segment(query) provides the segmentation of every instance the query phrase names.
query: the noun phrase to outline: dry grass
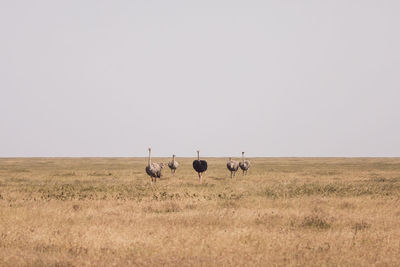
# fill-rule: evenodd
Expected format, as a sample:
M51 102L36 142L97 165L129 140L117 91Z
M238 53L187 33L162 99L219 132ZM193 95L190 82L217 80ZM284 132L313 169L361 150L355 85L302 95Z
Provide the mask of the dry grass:
M357 265L400 266L400 159L340 159L262 158L252 159L252 168L247 177L240 175L231 180L225 166L226 159L208 159L209 167L204 184L198 185L196 173L191 170L191 159L179 159L181 166L173 178L166 169L164 178L152 186L144 171L145 159L109 158L56 159L50 158L20 159L4 159L0 160L0 265L16 266L33 265L42 266L121 265L194 265L198 266L233 265L257 266L274 265L336 265L353 266Z

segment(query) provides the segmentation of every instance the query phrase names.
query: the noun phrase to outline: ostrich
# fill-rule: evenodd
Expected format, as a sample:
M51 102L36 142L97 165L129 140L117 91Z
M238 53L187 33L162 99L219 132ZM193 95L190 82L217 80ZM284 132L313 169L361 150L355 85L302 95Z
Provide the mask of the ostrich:
M203 160L200 160L199 151L198 149L197 151L197 160L194 160L193 163L193 167L196 172L198 172L199 180L201 184L202 182L202 177L203 173L207 170L207 161Z
M247 172L250 167L250 161L246 160L244 160L244 153L246 152L242 152L242 160L239 164L239 166L242 170L243 171L243 175L247 174Z
M235 175L235 174L239 167L239 163L236 161L232 160L232 158L229 158L229 161L227 163L227 167L228 169L231 173L231 177L232 179Z
M168 163L168 165L171 170L171 174L174 175L176 170L179 166L179 164L175 159L175 155L174 156L173 154L172 161Z
M145 170L146 170L146 172L151 178L152 182L156 182L156 179L161 177L162 175L161 171L164 166L164 164L162 163L151 163L151 148L148 148L149 156L148 160L148 164Z

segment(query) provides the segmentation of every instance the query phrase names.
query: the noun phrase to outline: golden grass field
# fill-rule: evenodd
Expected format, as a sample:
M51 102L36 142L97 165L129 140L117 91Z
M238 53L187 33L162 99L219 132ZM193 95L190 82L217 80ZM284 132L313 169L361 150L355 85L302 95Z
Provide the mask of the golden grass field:
M111 266L143 265L192 266L322 266L358 266L363 265L400 266L400 158L252 158L252 167L246 177L240 173L230 180L225 158L208 158L209 169L201 186L191 164L193 159L177 158L181 166L173 178L166 167L164 177L154 185L145 173L146 158L1 158L0 163L0 266L86 266L90 265ZM167 158L155 158L153 162L169 162Z

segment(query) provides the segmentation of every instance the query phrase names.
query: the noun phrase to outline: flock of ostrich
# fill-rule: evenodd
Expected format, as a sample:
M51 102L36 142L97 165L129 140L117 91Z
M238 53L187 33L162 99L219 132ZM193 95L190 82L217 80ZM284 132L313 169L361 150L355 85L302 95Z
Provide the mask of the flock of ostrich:
M151 163L151 148L148 148L149 155L148 158L148 164L146 167L146 173L150 176L152 184L154 181L155 183L157 178L161 178L162 174L162 170L165 166L164 163ZM244 152L242 152L242 161L238 162L229 158L227 165L228 170L231 172L231 178L234 177L239 168L243 171L243 175L246 175L248 170L250 167L250 161L244 159ZM201 184L203 175L206 171L208 166L206 160L200 160L200 152L198 149L197 154L197 159L193 161L193 169L198 173L199 181ZM175 155L172 155L172 161L168 162L168 166L171 170L171 174L174 175L176 171L180 164L175 160Z

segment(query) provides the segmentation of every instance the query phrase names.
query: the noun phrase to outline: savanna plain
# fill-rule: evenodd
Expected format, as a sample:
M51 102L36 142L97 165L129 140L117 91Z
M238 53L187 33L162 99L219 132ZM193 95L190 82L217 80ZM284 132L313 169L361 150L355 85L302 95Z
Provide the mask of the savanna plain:
M227 158L207 158L209 168L201 185L191 165L192 158L177 158L181 166L173 177L165 167L163 177L153 185L145 172L146 158L0 158L0 265L5 266L100 266L155 265L178 266L350 266L400 266L400 158L251 158L252 167L246 177L239 172L232 180L226 166ZM167 158L154 158L154 162L169 162Z

